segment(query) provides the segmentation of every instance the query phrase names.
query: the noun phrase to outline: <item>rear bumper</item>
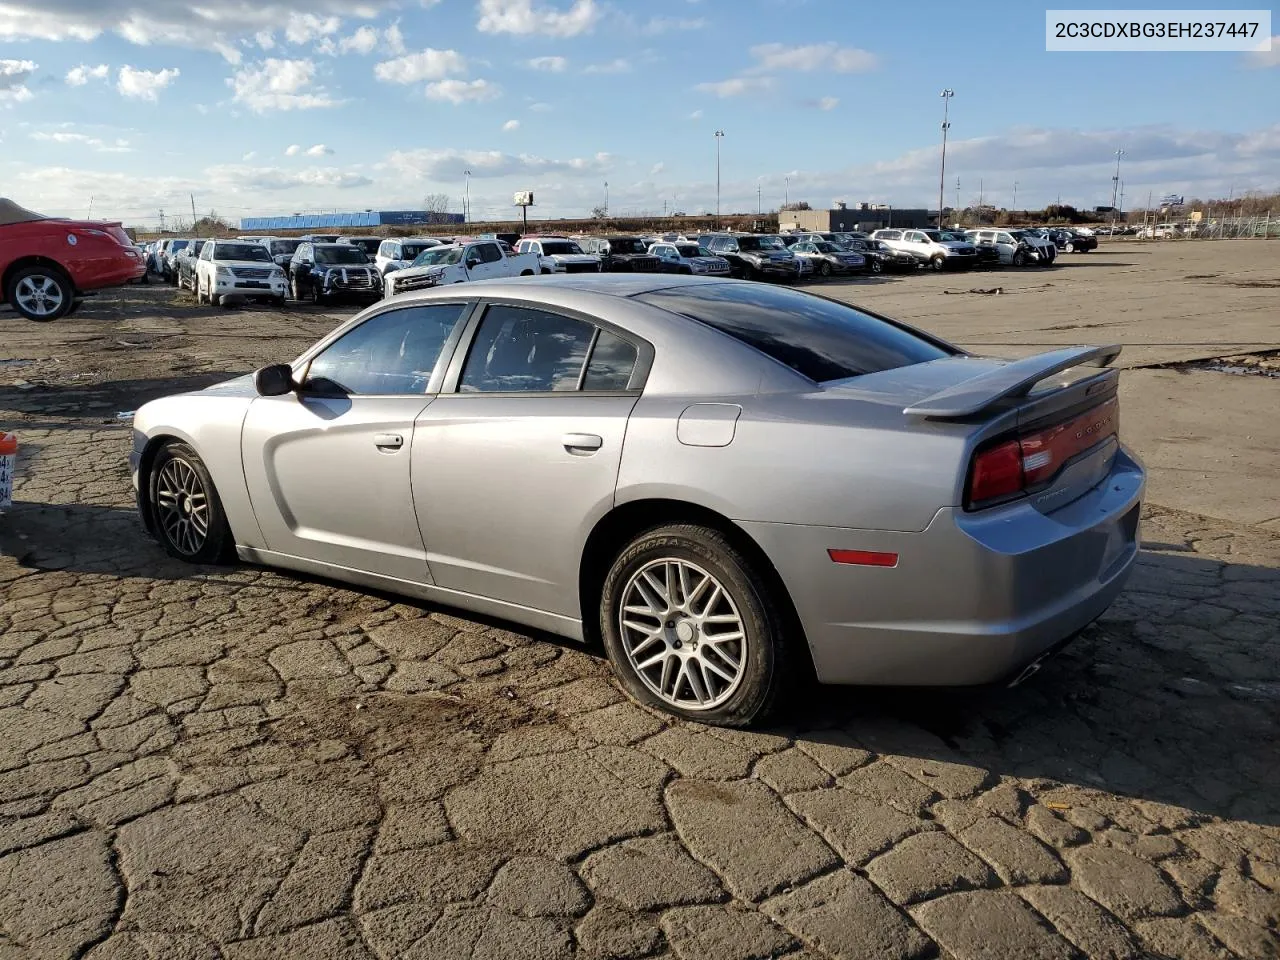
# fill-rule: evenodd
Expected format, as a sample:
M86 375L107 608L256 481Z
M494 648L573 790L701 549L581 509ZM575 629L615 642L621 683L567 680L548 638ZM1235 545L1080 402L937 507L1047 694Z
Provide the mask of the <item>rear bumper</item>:
M121 285L143 276L146 271L146 261L140 254L134 255L125 251L118 256L114 256L75 261L68 265L72 281L78 291L84 292Z
M1138 554L1137 519L1146 478L1141 464L1121 450L1108 477L1078 500L1046 516L1026 501L971 515L957 508L942 508L924 531L913 533L749 522L741 524L769 554L788 589L806 633L818 677L824 683L961 686L1004 681L1099 617L1120 593ZM897 553L895 568L833 564L826 553L831 548Z

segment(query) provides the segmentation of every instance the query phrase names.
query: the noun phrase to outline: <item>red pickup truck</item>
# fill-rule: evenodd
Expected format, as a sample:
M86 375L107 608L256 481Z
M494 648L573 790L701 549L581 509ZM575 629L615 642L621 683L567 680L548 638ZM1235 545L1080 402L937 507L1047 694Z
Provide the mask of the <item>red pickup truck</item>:
M47 218L0 197L0 303L8 303L21 315L33 321L52 321L67 314L77 306L84 292L120 285L144 275L145 260L118 222Z

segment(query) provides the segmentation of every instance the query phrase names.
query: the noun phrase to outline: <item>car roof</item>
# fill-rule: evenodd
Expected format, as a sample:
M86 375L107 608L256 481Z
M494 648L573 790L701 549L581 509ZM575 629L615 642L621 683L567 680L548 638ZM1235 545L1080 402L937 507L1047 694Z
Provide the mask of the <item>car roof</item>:
M510 296L518 292L523 299L542 300L539 291L570 290L621 298L628 298L670 288L742 281L729 281L724 278L684 276L674 274L580 273L576 274L551 274L533 279L517 277L470 282L466 286L466 296L488 296L497 297ZM558 298L553 296L545 298L549 302ZM457 291L453 290L450 295L457 297ZM436 288L446 291L450 288Z

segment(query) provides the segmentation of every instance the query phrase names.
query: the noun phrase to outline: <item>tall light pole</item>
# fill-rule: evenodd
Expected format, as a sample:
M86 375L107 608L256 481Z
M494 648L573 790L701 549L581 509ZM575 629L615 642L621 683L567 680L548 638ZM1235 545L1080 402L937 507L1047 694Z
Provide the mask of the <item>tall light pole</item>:
M714 133L716 145L716 216L719 221L720 213L721 174L720 167L720 143L724 136L724 131L717 129Z
M604 190L604 207L605 217L608 217L609 204L608 187L609 186L607 180L603 182Z
M757 185L758 209L758 215L762 214L762 187L759 179Z
M1120 161L1125 152L1122 148L1115 151L1116 163L1115 173L1113 177L1112 218L1113 226L1116 221L1116 211L1117 197L1119 186L1119 177Z
M960 198L961 182L959 176L956 179L956 204L954 210L954 214L958 221L960 206Z
M784 177L784 207L789 206L789 177Z
M468 169L464 171L465 182L464 205L464 223L470 223L469 181L471 176L471 171Z
M947 136L949 128L949 101L954 95L954 90L949 87L941 91L940 95L944 102L944 118L941 125L942 135L941 168L940 175L939 198L938 228L942 229L945 180L945 160Z
M1013 199L1011 211L1016 209L1016 199L1017 195L1018 181L1015 180L1013 184Z

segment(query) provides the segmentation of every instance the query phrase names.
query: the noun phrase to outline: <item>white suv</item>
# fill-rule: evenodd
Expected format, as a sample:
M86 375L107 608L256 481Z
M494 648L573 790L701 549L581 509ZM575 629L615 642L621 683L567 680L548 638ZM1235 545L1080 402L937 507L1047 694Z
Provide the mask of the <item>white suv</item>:
M442 241L436 238L420 237L398 238L385 240L379 245L374 261L380 274L385 278L388 273L410 266L420 253L427 249L442 245Z
M270 299L275 305L283 307L286 302L287 281L283 270L274 263L267 248L257 241L223 240L209 240L204 243L196 263L195 287L197 303L224 304L232 297Z
M534 253L539 257L541 274L591 272L601 272L601 259L598 255L586 254L575 241L562 237L539 237L519 240L516 250L520 253Z
M936 270L947 268L969 268L977 263L976 247L962 234L934 229L880 229L873 234L872 238L881 241L889 248L915 254Z

